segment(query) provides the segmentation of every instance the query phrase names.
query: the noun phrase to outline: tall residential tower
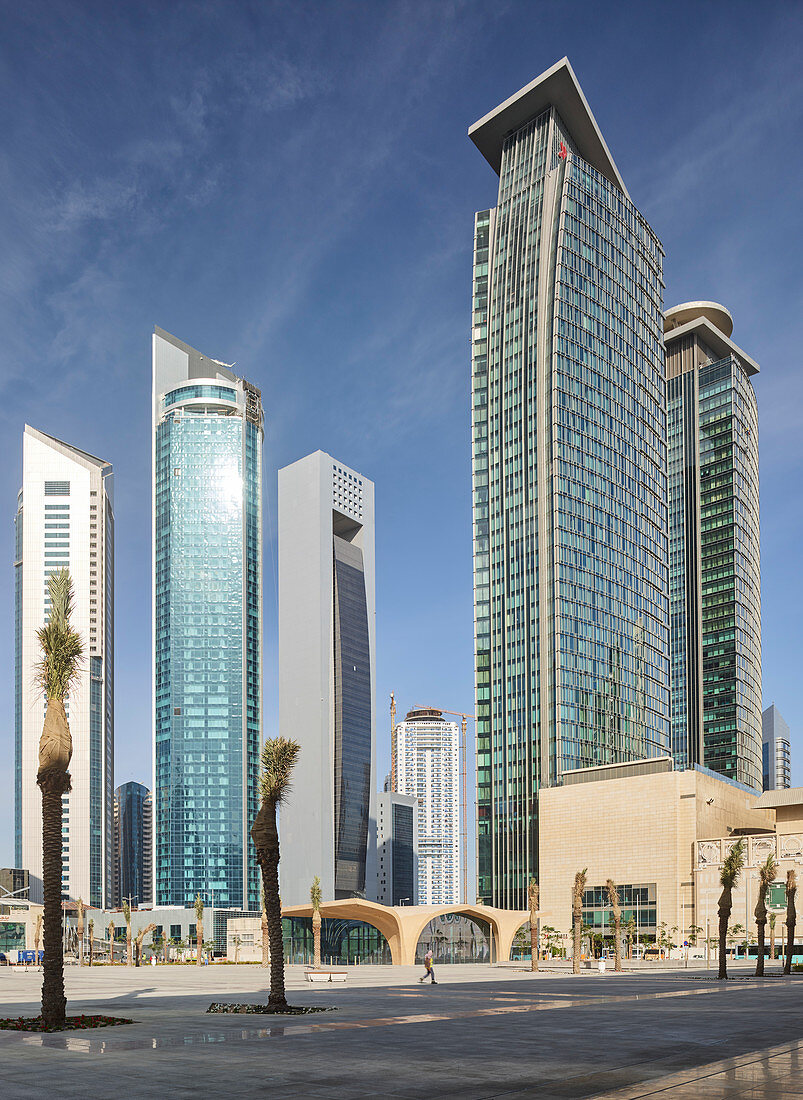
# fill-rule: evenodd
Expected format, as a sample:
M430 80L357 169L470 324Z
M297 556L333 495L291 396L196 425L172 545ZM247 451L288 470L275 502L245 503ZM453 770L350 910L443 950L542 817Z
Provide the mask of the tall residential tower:
M702 765L757 790L762 790L761 641L759 525L758 410L751 380L759 366L730 339L734 322L726 308L712 302L690 302L667 310L665 321L668 428L672 753L682 766Z
M665 754L669 747L666 425L662 327L662 248L655 235L632 201L566 58L471 127L468 134L499 177L498 204L475 215L472 347L474 542L478 833L478 893L485 901L504 907L526 908L528 880L538 871L537 791L572 769Z
M763 791L791 788L791 745L789 728L774 703L762 713L762 735Z
M395 725L393 761L396 775L390 777L394 791L415 797L418 802L418 903L423 905L468 903L471 899L460 899L459 747L458 724L444 720L442 711L427 708L409 711L404 721Z
M153 501L154 903L158 906L191 906L198 892L217 908L259 910L259 883L250 829L257 811L257 783L262 721L262 458L263 416L260 392L229 369L158 328L153 338Z
M282 856L280 867L282 903L307 904L313 876L320 876L324 901L350 897L374 897L376 890L375 845L375 654L374 483L320 450L279 471L278 512L279 602L279 732L301 744L291 792L281 810Z
M114 546L113 477L111 464L25 425L23 441L23 481L16 518L15 589L15 863L30 871L31 901L42 900L42 827L41 796L36 783L39 744L46 706L34 676L41 654L36 631L46 622L49 613L48 578L52 572L69 569L75 593L72 621L84 644L81 673L65 702L74 750L69 768L73 789L63 796L62 896L98 907L112 904L114 888L113 857L113 746Z

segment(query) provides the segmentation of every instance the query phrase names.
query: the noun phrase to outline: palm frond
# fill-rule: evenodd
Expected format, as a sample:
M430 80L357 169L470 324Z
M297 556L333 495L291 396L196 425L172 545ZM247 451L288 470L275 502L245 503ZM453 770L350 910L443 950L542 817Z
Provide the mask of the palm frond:
M778 864L774 856L770 853L764 863L760 865L758 870L759 878L759 888L763 896L769 887L775 880L777 876Z
M319 876L314 876L310 891L310 898L312 906L315 911L319 911L322 901L322 893Z
M131 917L131 912L130 905L128 901L122 901L122 909L123 915L127 925L130 925Z
M261 752L260 794L263 801L279 804L283 802L290 790L290 777L300 751L300 745L295 741L280 736L266 741Z
M72 627L70 622L73 605L73 586L69 571L64 568L48 577L48 588L51 604L49 621L36 631L43 659L36 665L36 678L43 693L48 698L64 698L80 672L83 647L80 636Z
M733 846L723 862L720 875L720 882L723 887L731 889L736 885L740 874L744 866L745 854L745 845L744 840L740 839Z
M620 906L620 899L617 888L612 879L608 879L606 885L607 895L611 906L614 911Z
M204 904L200 892L198 892L194 904L196 916L196 920L199 922L203 919L204 909Z

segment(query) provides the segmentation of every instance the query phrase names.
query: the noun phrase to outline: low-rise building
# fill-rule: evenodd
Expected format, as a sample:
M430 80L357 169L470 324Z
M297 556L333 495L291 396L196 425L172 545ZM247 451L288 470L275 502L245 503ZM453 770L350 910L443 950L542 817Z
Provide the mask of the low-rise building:
M716 935L717 860L734 838L743 835L755 841L758 853L761 838L776 844L776 809L770 794L760 796L753 790L699 766L677 771L670 756L636 762L582 769L563 775L563 785L539 791L539 870L541 925L568 934L572 920L572 889L576 871L586 869L586 887L583 903L583 923L595 931L610 933L610 908L605 887L609 877L620 889L624 926L633 918L638 937L660 937L662 926L676 944L697 938L711 921ZM710 859L708 875L698 873L699 851ZM734 904L734 921L744 923L744 902ZM789 842L778 837L777 844L790 852ZM803 851L803 820L799 837Z

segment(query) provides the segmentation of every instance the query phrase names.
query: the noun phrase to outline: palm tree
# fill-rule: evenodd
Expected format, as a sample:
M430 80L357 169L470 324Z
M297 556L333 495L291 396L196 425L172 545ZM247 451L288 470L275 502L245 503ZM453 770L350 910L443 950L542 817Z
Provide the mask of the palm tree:
M612 879L607 879L606 886L609 901L611 906L614 923L614 941L615 971L622 971L621 954L621 913L620 900L617 888Z
M727 979L727 945L728 923L732 908L732 891L737 883L744 864L744 842L741 838L731 848L722 865L720 876L720 882L723 887L718 906L719 916L719 966L718 979Z
M320 910L322 899L322 893L319 876L314 876L310 892L310 898L313 911L312 920L312 924L314 944L314 958L313 965L315 970L321 970L321 928L322 922Z
M770 957L771 961L775 961L775 928L777 920L777 915L775 912L771 912L768 919L770 928Z
M289 792L291 774L300 750L298 742L280 736L266 741L262 749L260 784L261 806L251 830L262 875L265 898L270 950L271 986L268 1005L287 1007L284 980L284 962L278 868L280 857L279 837L277 823L277 809Z
M164 943L164 935L156 931L152 937L152 947L154 954L158 957L159 951L163 949Z
M37 913L34 934L35 956L35 962L37 966L39 963L39 947L41 936L43 915L41 911Z
M196 925L196 943L197 965L201 967L202 963L203 927L204 904L200 892L198 892L195 901Z
M261 891L262 904L261 917L262 945L262 959L261 966L266 969L269 964L270 953L269 950L269 936L264 886Z
M135 941L135 966L139 967L141 963L142 944L145 936L156 929L156 924L152 923L144 927L137 935Z
M530 944L531 952L531 971L537 971L539 967L538 938L537 919L539 904L539 888L536 880L531 877L528 887L529 919Z
M758 877L759 881L758 896L754 912L756 921L758 946L757 951L756 976L764 976L764 953L765 931L767 915L766 899L770 886L777 876L778 865L773 854L769 854L765 862L759 867Z
M580 961L582 926L582 904L586 881L587 868L576 873L573 887L572 904L573 948L573 973L577 975L580 971Z
M131 911L129 902L126 899L122 904L122 909L126 925L126 941L127 963L129 967L133 965L132 954L131 919Z
M239 961L239 952L241 944L241 936L235 933L233 937L233 941L235 952L234 962L236 965Z
M795 897L796 893L796 872L790 869L787 873L786 890L786 922L787 932L786 949L783 974L791 974L792 955L793 956L796 919Z
M88 964L91 968L93 960L94 940L94 920L90 918L88 923L89 943L89 949Z
M80 895L77 902L77 928L78 950L78 965L83 966L84 919L84 904Z
M79 675L83 647L79 635L71 626L73 587L68 570L63 569L48 576L48 591L51 605L49 622L37 631L42 658L37 667L37 679L46 701L46 710L40 743L37 782L42 794L44 921L44 973L42 991L42 1020L46 1026L64 1025L66 1017L66 999L64 987L62 926L62 797L71 790L71 781L68 769L72 753L72 741L64 703L71 687Z
M111 964L114 964L114 951L113 951L115 932L115 925L113 921L110 921L108 926L109 948L109 955Z

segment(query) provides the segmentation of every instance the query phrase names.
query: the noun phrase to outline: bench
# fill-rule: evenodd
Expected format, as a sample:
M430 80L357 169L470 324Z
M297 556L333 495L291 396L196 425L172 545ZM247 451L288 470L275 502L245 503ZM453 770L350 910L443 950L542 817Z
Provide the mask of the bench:
M340 972L319 970L321 971L308 970L306 973L306 980L311 983L331 983L336 982L345 983L347 979L347 972L343 971Z

